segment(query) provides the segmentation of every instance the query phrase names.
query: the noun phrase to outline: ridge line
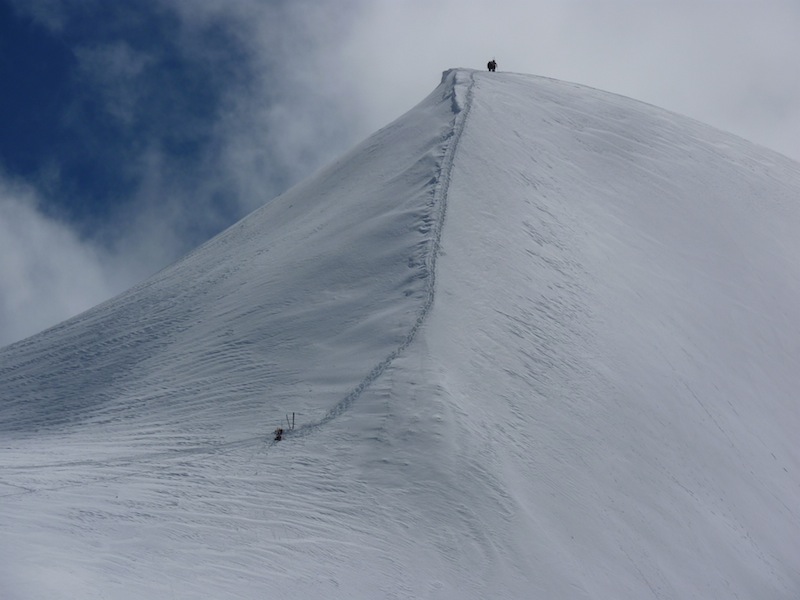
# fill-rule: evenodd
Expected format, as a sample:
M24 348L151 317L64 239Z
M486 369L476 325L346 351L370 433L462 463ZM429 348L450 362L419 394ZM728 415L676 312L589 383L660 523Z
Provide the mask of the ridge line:
M425 257L425 269L428 274L425 292L425 298L408 333L398 346L376 365L369 372L350 392L316 422L306 424L284 434L304 437L343 414L361 395L368 387L378 379L399 355L412 343L431 309L434 301L436 278L436 265L446 213L449 187L454 160L471 106L473 90L475 82L474 72L469 72L469 78L463 105L459 103L457 98L458 74L464 71L455 71L451 93L452 109L454 113L453 123L438 172L431 203L434 220L433 232L428 242L428 250Z

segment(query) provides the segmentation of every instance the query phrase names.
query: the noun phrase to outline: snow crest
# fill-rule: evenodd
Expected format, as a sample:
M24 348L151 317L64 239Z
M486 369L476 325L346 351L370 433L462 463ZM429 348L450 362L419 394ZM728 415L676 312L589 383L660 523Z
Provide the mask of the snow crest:
M451 173L460 139L468 117L472 88L474 84L472 72L465 74L461 71L453 70L444 73L443 81L451 91L454 115L452 129L447 138L443 156L436 175L436 182L430 202L431 215L430 220L431 233L424 259L426 276L425 280L424 301L408 333L398 346L369 372L367 376L340 402L335 406L317 423L303 425L295 431L298 435L303 435L331 421L347 409L363 392L371 383L378 379L399 355L411 344L434 303L436 279L436 264L447 208L447 199Z

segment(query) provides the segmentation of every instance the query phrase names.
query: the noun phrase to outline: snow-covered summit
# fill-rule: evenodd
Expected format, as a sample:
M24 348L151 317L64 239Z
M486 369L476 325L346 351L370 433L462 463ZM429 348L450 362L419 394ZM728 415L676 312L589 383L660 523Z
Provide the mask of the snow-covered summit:
M800 411L796 398L800 357L800 165L748 142L654 107L577 85L525 75L451 70L429 98L330 166L138 287L46 332L0 350L0 595L4 598L532 598L796 598L800 593ZM293 412L298 426L276 444L271 434Z

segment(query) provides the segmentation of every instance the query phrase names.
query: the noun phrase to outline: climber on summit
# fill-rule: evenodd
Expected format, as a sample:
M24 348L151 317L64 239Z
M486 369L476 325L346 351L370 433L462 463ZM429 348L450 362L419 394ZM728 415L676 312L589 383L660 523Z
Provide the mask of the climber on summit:
M488 62L487 67L490 72L495 72L497 67L497 63L493 58L492 60Z

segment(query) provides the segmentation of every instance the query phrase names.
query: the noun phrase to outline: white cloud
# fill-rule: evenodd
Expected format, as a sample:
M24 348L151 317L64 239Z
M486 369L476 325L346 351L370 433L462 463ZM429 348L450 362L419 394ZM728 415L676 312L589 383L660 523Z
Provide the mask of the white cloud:
M0 180L0 282L0 345L8 344L84 310L113 294L113 281L100 256L91 245L78 238L70 227L41 213L35 193L29 188Z

